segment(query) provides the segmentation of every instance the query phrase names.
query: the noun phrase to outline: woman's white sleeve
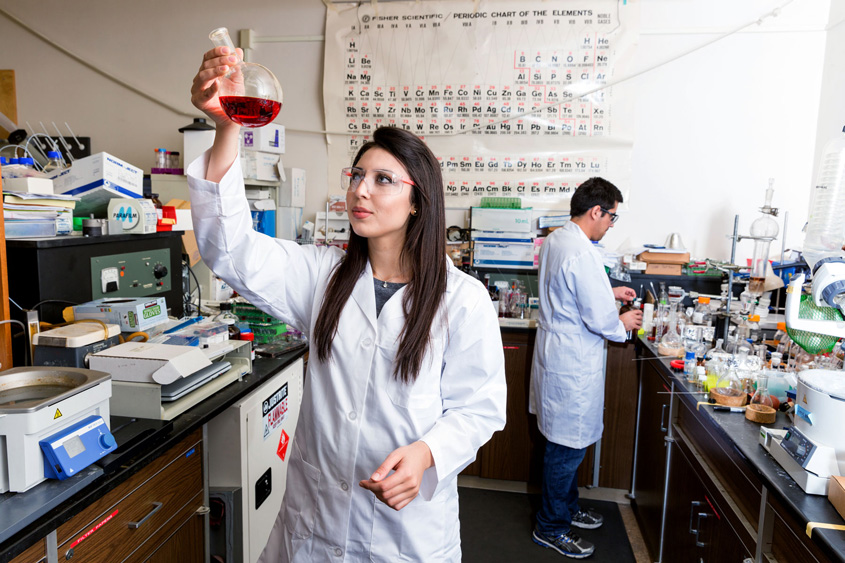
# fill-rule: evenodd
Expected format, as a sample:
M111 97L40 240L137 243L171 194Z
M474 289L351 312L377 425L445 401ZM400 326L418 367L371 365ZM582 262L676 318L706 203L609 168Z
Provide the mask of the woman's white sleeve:
M446 484L475 459L478 449L490 439L494 432L504 428L507 397L503 347L497 317L486 292L480 284L472 292L467 292L467 309L461 312L462 321L450 335L443 361L441 380L441 393L443 404L443 414L431 429L421 438L430 448L435 464L424 472L419 494L428 501Z
M208 152L189 165L188 172L193 226L202 259L213 272L257 307L307 333L310 327L315 293L324 268L330 268L333 261L325 249L312 246L300 246L296 242L276 239L255 231L244 187L244 183L238 158L218 184L205 180Z

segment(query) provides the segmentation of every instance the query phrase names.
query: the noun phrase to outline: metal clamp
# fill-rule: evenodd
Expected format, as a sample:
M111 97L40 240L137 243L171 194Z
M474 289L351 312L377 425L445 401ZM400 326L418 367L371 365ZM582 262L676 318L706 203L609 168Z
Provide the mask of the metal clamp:
M137 522L129 522L127 526L131 529L137 529L147 521L151 517L158 511L160 510L164 503L158 502L153 502L153 509L143 518Z

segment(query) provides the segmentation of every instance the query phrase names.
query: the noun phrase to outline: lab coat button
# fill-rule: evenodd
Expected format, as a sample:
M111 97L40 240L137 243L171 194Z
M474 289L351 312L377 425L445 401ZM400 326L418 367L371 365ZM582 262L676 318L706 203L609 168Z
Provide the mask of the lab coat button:
M335 556L340 557L343 555L343 550L340 548L335 546L334 551Z
M348 491L349 487L347 483L343 481L340 484L341 489L344 491Z
M367 348L371 346L372 345L372 341L370 338L366 338L362 341L362 345Z
M354 411L350 411L348 414L348 416L349 420L353 421L357 419L357 413Z

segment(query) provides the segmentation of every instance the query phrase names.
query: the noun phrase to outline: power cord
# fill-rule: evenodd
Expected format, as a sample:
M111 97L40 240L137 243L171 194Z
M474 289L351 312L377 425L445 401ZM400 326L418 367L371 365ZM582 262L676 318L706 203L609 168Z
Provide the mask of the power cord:
M26 335L26 325L22 322L18 320L14 319L0 321L0 325L5 324L14 323L20 325L22 329L22 333L17 334L13 334L12 337L16 337L20 334ZM24 365L27 366L31 365L31 359L29 359L29 343L25 343L24 348Z

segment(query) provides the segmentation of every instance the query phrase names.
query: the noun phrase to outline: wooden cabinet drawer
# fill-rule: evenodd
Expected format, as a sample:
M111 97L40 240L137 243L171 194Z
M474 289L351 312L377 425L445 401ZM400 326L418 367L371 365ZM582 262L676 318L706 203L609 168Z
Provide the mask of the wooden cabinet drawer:
M45 540L41 539L36 543L12 560L11 563L40 563L46 560L46 547Z
M762 490L762 482L749 469L729 440L720 436L717 431L704 419L704 415L693 410L695 408L684 401L680 401L679 416L679 424L683 429L687 436L726 489L728 494L736 503L751 526L756 531L758 524Z
M59 560L72 558L74 562L99 563L119 563L132 556L133 560L144 559L154 552L159 542L144 543L153 536L167 536L175 532L202 503L202 466L201 431L197 431L161 456L58 529Z
M780 562L790 562L813 563L830 561L804 533L805 526L792 517L784 506L773 495L769 495L767 500L769 511L772 515L773 520L771 554Z

